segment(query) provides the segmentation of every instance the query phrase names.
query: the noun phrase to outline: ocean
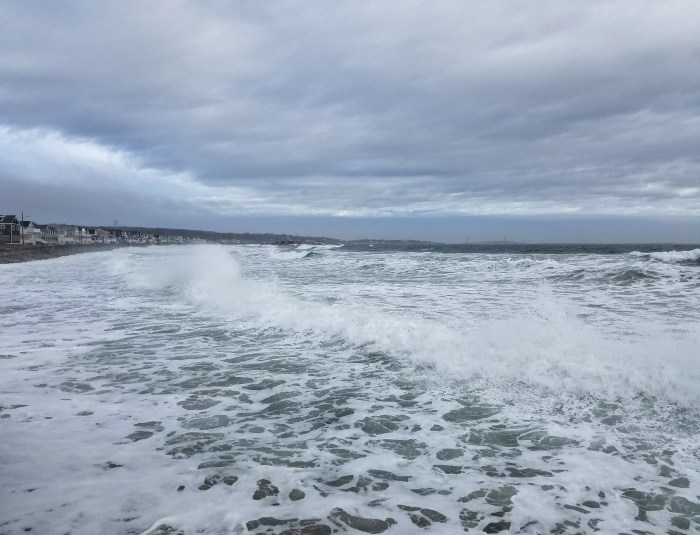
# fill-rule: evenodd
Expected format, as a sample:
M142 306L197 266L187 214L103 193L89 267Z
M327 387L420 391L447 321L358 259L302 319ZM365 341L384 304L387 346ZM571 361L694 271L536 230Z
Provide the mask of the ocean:
M0 266L0 534L165 534L494 533L700 533L700 249L693 246L574 246L382 244L378 242L343 246L216 245L130 248Z

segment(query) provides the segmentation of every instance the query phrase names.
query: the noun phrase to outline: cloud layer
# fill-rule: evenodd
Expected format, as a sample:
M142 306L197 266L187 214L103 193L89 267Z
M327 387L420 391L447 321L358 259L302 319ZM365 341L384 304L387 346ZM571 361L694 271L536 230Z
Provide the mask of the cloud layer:
M700 4L689 0L670 3L645 1L575 2L258 2L70 2L58 4L13 1L0 3L0 174L15 202L28 202L27 187L53 192L31 206L40 211L49 204L66 219L79 218L82 200L92 198L91 209L135 218L143 210L173 214L325 216L488 215L564 215L697 216L700 212Z

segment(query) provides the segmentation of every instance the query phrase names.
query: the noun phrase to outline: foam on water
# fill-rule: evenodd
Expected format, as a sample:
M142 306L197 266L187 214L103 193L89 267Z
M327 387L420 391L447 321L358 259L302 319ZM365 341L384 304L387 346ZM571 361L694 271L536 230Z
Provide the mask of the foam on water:
M494 254L371 253L307 248L314 256L277 255L275 247L127 249L0 268L1 311L0 376L0 533L151 533L327 533L331 532L442 533L475 532L568 533L688 532L700 526L700 456L697 405L700 380L697 351L700 297L685 265L660 262L663 276L616 283L607 273L636 269L650 260L632 255L534 255L523 259Z
M700 360L695 356L700 340L700 325L692 323L670 332L652 323L637 324L633 336L608 336L598 328L585 323L576 304L570 301L562 303L543 282L531 300L513 307L505 318L452 318L463 321L457 329L437 321L426 321L420 315L364 307L354 302L328 304L288 293L273 280L252 280L244 276L237 261L225 251L207 249L190 256L185 261L156 270L144 265L143 271L129 274L130 281L152 288L174 288L180 296L201 308L243 321L252 327L288 330L317 338L321 342L338 337L354 345L406 358L467 379L484 378L497 384L520 382L543 387L549 390L631 398L641 393L668 399L688 407L696 407L700 401Z
M644 257L663 262L670 263L700 263L700 249L692 249L694 250L680 251L671 251L647 253L633 252L632 255Z

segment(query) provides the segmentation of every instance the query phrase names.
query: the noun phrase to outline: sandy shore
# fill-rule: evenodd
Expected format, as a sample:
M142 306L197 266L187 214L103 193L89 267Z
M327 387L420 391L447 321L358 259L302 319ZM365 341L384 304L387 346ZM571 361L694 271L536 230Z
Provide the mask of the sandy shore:
M45 246L33 246L29 245L23 246L16 245L10 246L0 246L0 264L15 263L46 259L75 254L110 250L123 247L133 247L133 244L96 244L94 245L67 245Z

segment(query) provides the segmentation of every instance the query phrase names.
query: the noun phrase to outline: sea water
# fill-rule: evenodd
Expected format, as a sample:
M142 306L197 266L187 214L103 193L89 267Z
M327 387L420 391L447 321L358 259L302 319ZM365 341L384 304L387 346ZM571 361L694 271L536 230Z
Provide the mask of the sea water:
M198 246L131 248L0 267L0 534L50 534L409 533L699 533L700 524L700 249L690 247L464 246L387 245L372 243L346 246Z

